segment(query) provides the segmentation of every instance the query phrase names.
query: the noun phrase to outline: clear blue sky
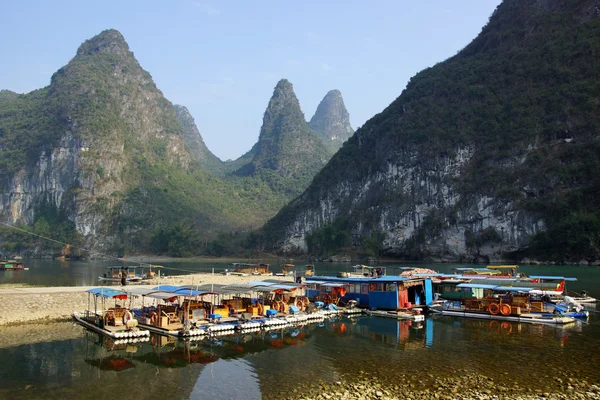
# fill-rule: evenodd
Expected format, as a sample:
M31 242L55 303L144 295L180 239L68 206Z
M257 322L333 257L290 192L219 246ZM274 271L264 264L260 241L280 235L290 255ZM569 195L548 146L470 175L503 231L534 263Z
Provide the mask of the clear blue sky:
M143 68L150 72L158 86L169 100L188 107L209 149L223 160L237 158L251 148L258 138L264 112L275 85L279 79L286 78L292 82L307 120L312 117L319 102L330 89L341 91L355 129L381 111L401 93L409 79L421 70L448 58L464 47L479 33L501 0L416 0L412 1L382 0L368 2L363 0L301 0L212 1L194 0L171 1L139 0L91 2L75 0L33 1L3 1L1 6L0 43L0 88L23 93L48 85L52 74L71 59L82 42L106 29L113 28L121 32Z

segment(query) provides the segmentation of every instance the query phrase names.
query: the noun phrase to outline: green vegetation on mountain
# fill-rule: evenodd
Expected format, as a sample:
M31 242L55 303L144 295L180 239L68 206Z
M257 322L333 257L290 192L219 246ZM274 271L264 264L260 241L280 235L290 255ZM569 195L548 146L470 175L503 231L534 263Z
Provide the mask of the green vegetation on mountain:
M342 145L342 144L355 133L350 124L349 114L346 108L340 90L331 90L325 96L318 106L314 115L311 119L308 125L319 137L325 146L331 153L335 153Z
M23 95L19 95L4 90L0 102L0 178L3 182L10 176L24 167L33 165L42 151L53 148L57 144L65 124L58 116L56 102L50 98L48 87Z
M545 227L530 238L530 245L522 244L519 254L564 260L600 260L600 119L598 113L600 101L600 19L596 2L588 0L567 1L533 1L505 0L491 17L479 36L455 56L419 73L411 79L401 96L357 131L317 176L305 194L280 212L264 229L276 248L287 233L286 229L301 213L318 212L320 198L340 182L358 183L386 172L390 163L418 166L434 174L441 170L443 159L461 157L462 150L473 155L450 183L458 203L439 210L444 229L458 225L456 212L481 197L492 198L496 205L513 201L516 209L526 211L544 221ZM412 201L400 192L368 192L373 201L363 201L348 209L344 217L353 220L351 231L360 224L378 228L361 218L374 211L375 222L384 210L401 210ZM422 237L420 244L427 251L427 237ZM406 247L402 255L409 256L410 249Z
M141 251L178 256L202 253L223 254L238 248L223 244L229 237L242 244L246 231L258 228L288 201L302 191L330 156L307 126L290 83L284 80L278 86L266 112L261 136L255 147L237 160L223 163L208 150L187 108L171 104L156 86L149 73L142 69L121 34L114 30L107 30L83 43L72 60L54 74L48 87L24 95L4 90L0 91L0 187L4 195L0 205L0 216L39 234L51 233L55 239L70 243L76 242L102 252L122 254ZM35 242L5 230L0 235L3 246L13 252L17 237L26 246ZM53 214L39 204L48 204L58 210Z
M266 182L274 191L283 194L287 199L291 199L303 191L308 185L314 176L330 158L331 154L324 146L315 133L311 131L306 122L295 94L291 83L285 79L281 79L277 84L263 118L263 123L258 142L250 152L253 156L252 161L236 171L236 175L253 177L257 180Z

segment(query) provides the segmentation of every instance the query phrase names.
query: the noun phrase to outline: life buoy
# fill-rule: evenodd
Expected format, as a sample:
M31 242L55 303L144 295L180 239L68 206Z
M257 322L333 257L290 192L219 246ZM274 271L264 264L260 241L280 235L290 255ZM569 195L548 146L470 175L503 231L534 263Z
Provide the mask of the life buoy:
M304 297L302 300L302 301L304 305L304 307L308 307L308 306L310 303L309 299L307 298L309 297Z
M123 316L123 321L124 325L127 325L127 322L131 320L132 319L132 315L130 311L128 309Z
M498 315L500 311L500 308L498 304L496 303L491 303L488 307L488 312L493 315Z
M279 304L279 312L284 313L285 311L285 302L281 301Z
M257 306L258 308L258 313L259 315L263 315L264 313L264 308L262 304L260 303L259 302Z
M500 307L500 313L505 316L507 316L511 314L511 307L509 304L503 303Z
M151 318L150 316L150 321L152 325L156 325L157 319L158 321L158 317L157 313L152 313Z
M304 310L304 304L302 300L300 299L299 298L296 302L296 306L302 311Z
M501 330L506 333L511 333L512 331L512 324L511 324L508 322L503 322L500 326Z

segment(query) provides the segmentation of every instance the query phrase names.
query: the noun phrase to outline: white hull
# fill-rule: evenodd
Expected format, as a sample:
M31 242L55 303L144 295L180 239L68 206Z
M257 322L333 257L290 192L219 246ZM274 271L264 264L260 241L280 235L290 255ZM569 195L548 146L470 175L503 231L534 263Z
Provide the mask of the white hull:
M572 297L572 299L578 303L587 303L585 304L596 303L598 300L596 298L590 297Z
M516 322L536 323L554 325L563 325L575 322L575 319L570 317L562 317L558 316L552 317L546 317L539 315L530 315L514 316L510 315L506 316L500 315L494 315L490 314L465 311L451 310L435 310L443 315L492 320L500 320Z
M410 320L418 322L421 322L425 320L424 315L420 314L404 313L400 313L392 311L372 311L368 310L367 313L368 315L387 318L391 318L401 320Z
M150 331L141 329L135 330L120 330L114 331L105 329L98 326L93 323L88 321L83 318L83 313L75 312L74 311L73 316L77 323L91 330L104 335L113 339L136 339L139 341L145 341L149 340Z

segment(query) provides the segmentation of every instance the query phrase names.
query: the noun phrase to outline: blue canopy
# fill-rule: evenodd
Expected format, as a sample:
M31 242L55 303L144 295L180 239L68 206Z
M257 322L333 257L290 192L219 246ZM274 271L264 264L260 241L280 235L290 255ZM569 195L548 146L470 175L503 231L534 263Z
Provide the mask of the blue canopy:
M215 292L205 291L200 291L187 288L180 288L177 290L171 292L175 294L175 295L192 297L201 296L208 294L216 294Z
M496 288L497 286L498 285L479 284L465 283L461 283L456 286L458 287L466 287L471 288L486 289L490 289L492 290Z
M498 286L493 290L501 291L505 291L524 292L529 292L533 290L533 288L529 287L512 287Z
M328 283L324 283L320 286L327 287L341 287L346 286L351 284L345 283L340 283L330 282Z
M168 292L173 292L182 288L180 286L166 285L160 285L155 287L152 289L156 290Z
M457 285L457 287L464 287L473 288L488 289L496 291L507 291L524 292L528 292L534 289L530 287L516 287L502 286L494 285L480 284L466 283L462 283Z
M109 288L104 288L100 287L102 288L95 288L87 290L86 292L93 294L96 296L100 297L109 298L115 297L119 295L123 295L127 296L127 293L123 291Z
M530 276L531 279L536 279L555 280L575 281L577 281L577 278L566 277L560 276Z

